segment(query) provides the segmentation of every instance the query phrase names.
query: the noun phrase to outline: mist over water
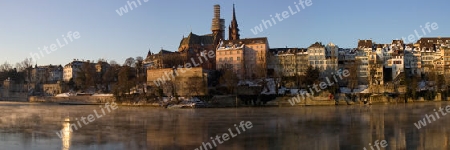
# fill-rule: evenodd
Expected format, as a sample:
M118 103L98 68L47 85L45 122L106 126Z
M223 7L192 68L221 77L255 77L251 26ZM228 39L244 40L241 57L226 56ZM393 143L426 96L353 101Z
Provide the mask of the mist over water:
M265 108L191 109L167 109L147 107L135 107L121 106L90 123L59 138L56 132L67 129L71 123L76 123L76 119L93 114L93 110L99 111L101 107L94 105L84 105L80 106L31 103L0 102L0 150L23 150L27 149L42 150L54 149L58 150L81 149L93 150L102 149L119 149L139 150L152 149L156 150L177 149L188 149L192 150L201 146L203 142L211 142L210 137L227 133L230 127L234 132L234 124L238 124L242 121L252 121L253 127L221 144L218 144L216 149L222 149L245 150L252 149L265 150L316 149L320 150L333 149L370 149L369 144L377 140L385 140L389 143L387 149L449 149L450 125L450 115L440 117L442 118L418 130L414 125L427 114L432 114L434 109L446 106L450 103L426 103L362 106L358 105L346 106L304 107L280 108L271 107Z

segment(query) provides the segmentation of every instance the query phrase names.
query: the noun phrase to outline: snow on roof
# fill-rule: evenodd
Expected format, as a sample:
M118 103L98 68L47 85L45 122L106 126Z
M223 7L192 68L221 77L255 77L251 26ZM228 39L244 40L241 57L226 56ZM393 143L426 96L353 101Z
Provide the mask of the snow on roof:
M58 94L54 97L69 97L70 96L69 93L60 93L62 94Z
M368 89L368 86L366 85L359 85L358 88L354 89L353 92L354 93L359 93L364 92L364 90ZM340 89L341 93L352 93L350 88L345 87L341 87Z
M94 94L91 96L115 96L112 94Z
M264 90L260 93L263 94L268 94L266 95L271 94L277 94L275 89L276 87L275 83L273 79L274 78L267 78L269 79L265 79L267 83L267 87L261 90Z

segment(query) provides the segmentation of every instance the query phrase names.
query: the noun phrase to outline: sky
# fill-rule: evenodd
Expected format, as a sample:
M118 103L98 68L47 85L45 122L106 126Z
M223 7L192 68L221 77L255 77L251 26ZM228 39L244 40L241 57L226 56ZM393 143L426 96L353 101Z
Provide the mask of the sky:
M423 37L422 27L428 22L438 24L438 29L425 32L425 37L450 37L450 24L448 8L450 1L446 0L347 0L311 0L310 6L301 7L299 0L258 1L254 0L167 0L163 1L149 0L137 0L26 0L0 0L0 7L0 64L6 62L13 64L33 56L33 64L42 65L64 65L70 63L73 59L97 61L99 59L114 60L121 65L129 57L146 56L148 51L157 52L162 48L166 50L176 51L183 36L187 36L191 31L197 35L210 34L211 22L213 15L213 5L221 4L221 16L225 21L227 28L231 21L233 3L235 4L237 19L240 30L241 38L268 37L270 48L285 47L296 47L305 48L316 42L321 42L325 44L332 42L340 47L347 48L356 47L358 39L371 39L378 43L389 43L394 39L405 38L416 31ZM276 23L263 29L263 32L255 34L250 30L262 24L262 20L271 20L273 17ZM274 16L278 13L282 14L283 10L289 12L281 22ZM120 14L115 10L127 6L129 12ZM136 3L137 7L132 4L132 11L127 5L132 2ZM291 14L289 7L296 13ZM228 39L228 31L224 31ZM73 35L79 33L77 37Z

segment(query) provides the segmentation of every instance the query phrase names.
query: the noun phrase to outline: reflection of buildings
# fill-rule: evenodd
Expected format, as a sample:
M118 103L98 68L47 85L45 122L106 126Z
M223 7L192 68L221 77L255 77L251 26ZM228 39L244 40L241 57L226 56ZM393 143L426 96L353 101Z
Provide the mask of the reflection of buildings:
M377 140L387 140L389 149L410 149L424 150L433 149L442 150L450 148L448 144L450 133L448 125L450 121L446 115L419 130L413 125L427 113L433 113L428 111L441 106L428 103L400 106L380 106L362 107L358 106L346 107L307 107L300 109L268 108L260 109L222 109L206 110L202 109L182 110L168 110L141 108L126 108L115 111L121 111L109 114L75 132L75 134L70 133L69 122L62 123L64 135L61 141L54 131L61 128L60 120L66 115L60 115L69 112L73 118L88 114L80 112L93 110L91 106L84 106L77 110L65 109L50 105L21 106L6 113L0 113L0 138L0 145L5 141L21 142L19 146L28 145L35 146L35 139L51 141L50 145L62 145L62 149L90 149L86 146L95 145L104 149L194 149L200 146L202 142L209 142L211 136L224 133L242 120L253 122L253 128L218 146L217 149L231 149L235 150L254 149L316 149L320 150L333 149L362 149ZM9 106L0 105L0 110L7 110ZM19 135L19 140L13 138L9 135Z

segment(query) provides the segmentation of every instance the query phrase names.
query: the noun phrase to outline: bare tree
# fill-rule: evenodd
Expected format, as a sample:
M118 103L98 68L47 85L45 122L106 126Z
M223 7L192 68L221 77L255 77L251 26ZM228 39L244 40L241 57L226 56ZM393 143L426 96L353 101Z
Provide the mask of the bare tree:
M4 63L0 65L0 72L5 72L9 71L13 69L11 64L9 64L6 60Z
M170 54L165 54L160 56L162 62L161 62L163 66L160 66L164 68L166 67L170 67L170 68L174 66L183 65L186 63L187 57L179 53L172 53Z
M120 66L116 65L111 65L110 67L106 69L105 73L103 74L102 79L103 86L105 86L106 87L105 92L110 92L111 89L110 88L111 83L116 82L118 77L118 71L120 70Z
M75 80L75 84L81 88L83 90L85 90L95 85L96 77L96 71L94 65L91 64L90 61L88 61L83 63L81 68L79 72L77 72L77 77Z
M126 59L124 63L124 66L134 67L135 63L135 59L132 57L130 57Z
M223 69L222 72L222 76L219 80L219 82L227 87L229 93L234 93L237 86L239 80L237 76L233 71L234 70L228 69Z
M112 60L108 63L112 66L118 66L118 63L114 60Z
M265 65L257 64L254 69L254 73L252 75L252 79L257 79L266 77L266 68L263 66Z
M144 86L146 82L146 71L143 64L144 60L143 57L139 56L135 58L136 76L136 82L138 86L142 91L145 95L146 87Z
M358 78L358 69L361 61L359 60L357 60L351 64L350 65L348 68L348 69L350 73L350 74L347 78L347 87L352 90L351 91L353 94L354 88L355 90L358 86L359 85L358 80L359 76Z
M188 97L193 96L197 96L205 92L201 90L204 90L206 86L202 77L191 77L185 81L185 85L187 86L188 95L187 95Z
M320 72L318 68L312 66L308 66L307 71L306 69L304 84L308 85L312 85L317 82L320 76Z
M25 68L23 72L25 80L27 84L27 90L30 89L30 85L29 84L31 81L31 77L32 77L31 73L32 69L32 60L31 58L27 58L21 62L21 66L24 68Z

